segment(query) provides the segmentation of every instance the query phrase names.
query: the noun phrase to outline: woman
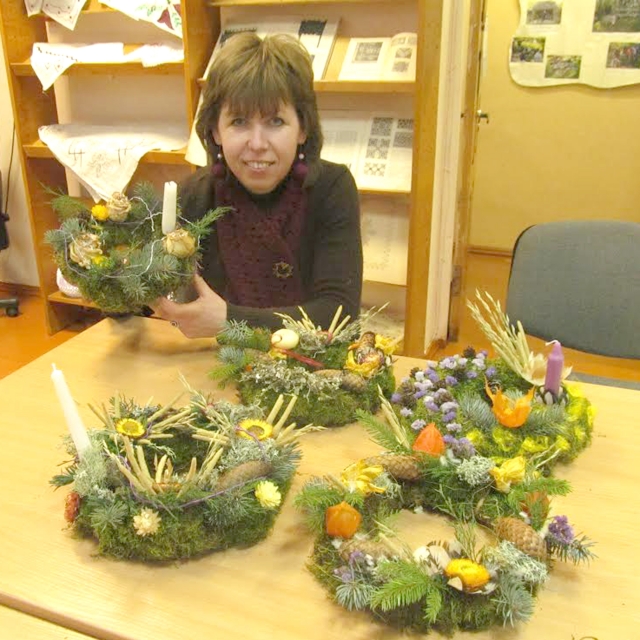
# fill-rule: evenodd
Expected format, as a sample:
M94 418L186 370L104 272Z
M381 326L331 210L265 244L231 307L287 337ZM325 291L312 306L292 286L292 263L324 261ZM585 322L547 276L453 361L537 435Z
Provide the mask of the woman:
M173 322L188 337L215 336L226 320L246 321L253 326L282 327L278 312L300 318L300 305L318 326L328 327L339 305L353 318L359 313L362 282L362 260L358 192L348 168L319 159L322 142L310 56L298 41L288 36L269 36L263 39L250 32L231 37L214 59L195 128L214 163L193 173L179 188L179 201L184 216L194 219L219 206L230 208L216 223L203 251L201 276L195 278L196 300L182 305L164 298L157 303L156 312Z

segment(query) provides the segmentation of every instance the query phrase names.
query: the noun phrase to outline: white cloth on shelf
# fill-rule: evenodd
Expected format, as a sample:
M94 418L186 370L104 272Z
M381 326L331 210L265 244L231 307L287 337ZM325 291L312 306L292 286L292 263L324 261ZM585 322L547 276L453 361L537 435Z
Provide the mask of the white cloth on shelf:
M77 62L89 63L94 62L104 63L109 62L124 62L124 43L69 44L40 42L33 45L30 62L33 69L42 84L44 90L47 90L64 71Z
M177 126L173 124L159 124L155 126L138 127L130 126L110 126L75 124L41 126L38 131L41 141L46 144L61 163L74 173L96 202L102 199L107 199L115 192L123 192L131 179L143 155L152 150L173 151L185 147L188 136L184 126Z
M141 64L145 67L151 67L173 62L180 62L184 60L184 49L182 43L154 43L140 46L130 53L125 56L128 61L140 60Z

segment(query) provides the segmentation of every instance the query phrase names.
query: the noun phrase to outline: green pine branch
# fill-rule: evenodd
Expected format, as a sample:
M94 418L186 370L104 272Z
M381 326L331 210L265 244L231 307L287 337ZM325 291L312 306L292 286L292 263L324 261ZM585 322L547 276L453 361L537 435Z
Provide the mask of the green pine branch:
M384 563L378 566L377 573L379 578L384 581L383 585L377 589L371 598L371 607L385 612L411 605L423 599L435 589L437 589L432 578L414 563L400 560Z

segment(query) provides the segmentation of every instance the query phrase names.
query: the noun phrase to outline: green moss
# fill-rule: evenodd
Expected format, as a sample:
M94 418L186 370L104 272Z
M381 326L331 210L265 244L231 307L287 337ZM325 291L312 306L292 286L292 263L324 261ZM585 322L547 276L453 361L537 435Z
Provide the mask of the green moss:
M378 391L379 385L386 397L391 395L395 387L395 380L391 368L386 368L368 381L366 388L363 392L357 393L340 389L326 397L319 397L312 394L299 396L290 416L290 420L301 426L308 424L314 424L328 427L345 425L357 420L356 410L362 410L372 413L377 412L380 406ZM242 402L246 404L251 404L255 403L263 407L272 407L280 393L270 390L266 390L256 383L248 381L237 384Z

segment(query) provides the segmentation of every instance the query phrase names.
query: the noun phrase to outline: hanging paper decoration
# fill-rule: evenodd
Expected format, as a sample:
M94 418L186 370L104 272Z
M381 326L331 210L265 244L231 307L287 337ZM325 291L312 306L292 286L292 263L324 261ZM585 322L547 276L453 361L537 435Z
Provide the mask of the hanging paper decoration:
M100 0L103 4L115 9L136 20L141 20L150 22L161 29L182 38L182 20L180 10L180 0Z

